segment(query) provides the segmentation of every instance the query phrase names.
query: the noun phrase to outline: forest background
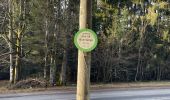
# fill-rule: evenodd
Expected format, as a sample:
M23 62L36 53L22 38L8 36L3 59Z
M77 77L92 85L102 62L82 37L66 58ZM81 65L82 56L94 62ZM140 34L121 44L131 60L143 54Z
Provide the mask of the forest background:
M11 84L16 84L21 81L31 78L42 79L52 86L56 85L64 85L72 83L76 83L77 75L77 50L73 42L74 35L78 30L79 4L79 0L0 0L0 80L9 80ZM97 34L99 41L97 48L92 52L91 69L91 82L100 83L123 82L146 81L153 81L170 80L170 6L170 0L93 0L93 29Z

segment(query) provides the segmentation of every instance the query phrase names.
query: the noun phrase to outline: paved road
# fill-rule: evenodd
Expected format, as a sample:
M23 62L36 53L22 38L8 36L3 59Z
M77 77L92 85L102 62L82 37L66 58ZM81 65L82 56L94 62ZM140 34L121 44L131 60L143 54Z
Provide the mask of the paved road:
M91 92L91 100L170 100L170 88L159 88L155 89L123 89L115 90L110 89L100 90L96 90ZM73 91L47 91L45 92L32 93L28 93L10 94L6 94L4 95L0 94L0 100L75 100L75 92Z

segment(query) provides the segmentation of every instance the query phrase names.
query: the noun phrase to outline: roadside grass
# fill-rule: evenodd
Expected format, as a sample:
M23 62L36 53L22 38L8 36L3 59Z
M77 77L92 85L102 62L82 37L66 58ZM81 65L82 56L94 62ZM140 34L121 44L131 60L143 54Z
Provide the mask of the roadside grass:
M165 88L170 87L170 81L154 81L150 82L118 82L106 84L104 83L91 83L91 90L108 89L117 89L134 88ZM71 84L66 86L59 86L43 88L27 88L25 89L21 88L13 89L9 88L9 82L7 81L0 81L0 94L15 93L26 93L35 92L52 91L62 91L66 90L69 91L74 91L76 90L76 86L75 84Z
M113 88L111 89L116 88L151 88L166 87L170 87L170 81L150 81L148 82L118 82L106 84L100 83L96 84L92 84L91 87L94 88L101 88L99 89L103 88L107 88L105 89L109 88Z

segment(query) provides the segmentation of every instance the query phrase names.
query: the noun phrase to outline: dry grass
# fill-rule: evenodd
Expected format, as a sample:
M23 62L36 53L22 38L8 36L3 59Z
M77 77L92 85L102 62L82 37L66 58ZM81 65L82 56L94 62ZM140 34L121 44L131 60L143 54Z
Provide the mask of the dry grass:
M157 88L170 87L170 81L163 81L159 82L135 82L123 83L119 83L105 84L93 84L91 87L95 89L97 89L100 88L98 89L104 88L102 89L107 89L112 88L110 89L117 88Z
M8 81L0 81L0 94L13 93L28 93L33 92L48 91L54 91L58 90L56 91L65 90L75 90L75 86L63 86L49 87L47 88L43 86L44 87L39 86L41 87L33 87L27 88L27 84L26 83L26 88L21 87L17 88L16 87L15 85L12 86L11 87ZM21 82L22 84L23 82L23 86L25 86L25 81L20 81L20 83L19 81L17 85L16 83L17 86L19 83L19 87ZM29 83L29 80L28 81Z
M138 82L124 83L120 83L104 84L92 84L91 87L92 90L107 89L114 89L129 88L155 88L170 87L170 82L168 81L164 81L162 82ZM21 93L26 92L24 93L33 92L48 91L62 91L66 90L75 91L76 89L76 85L68 86L58 86L54 87L42 88L36 88L20 89L11 89L7 88L6 84L9 84L8 81L0 81L0 94L9 93Z

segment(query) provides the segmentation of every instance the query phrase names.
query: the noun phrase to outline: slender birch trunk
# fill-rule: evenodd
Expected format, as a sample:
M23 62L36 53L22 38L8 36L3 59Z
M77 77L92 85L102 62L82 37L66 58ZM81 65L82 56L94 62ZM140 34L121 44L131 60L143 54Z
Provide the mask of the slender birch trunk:
M8 0L9 8L9 16L10 14L9 23L9 41L10 39L9 43L10 55L10 83L12 84L14 81L14 74L13 61L13 43L12 45L13 39L13 18L12 14L13 14L12 4L12 0Z
M44 61L45 59L44 72L44 78L47 79L47 73L48 59L48 34L49 36L48 27L48 21L46 17L45 26L45 56Z

